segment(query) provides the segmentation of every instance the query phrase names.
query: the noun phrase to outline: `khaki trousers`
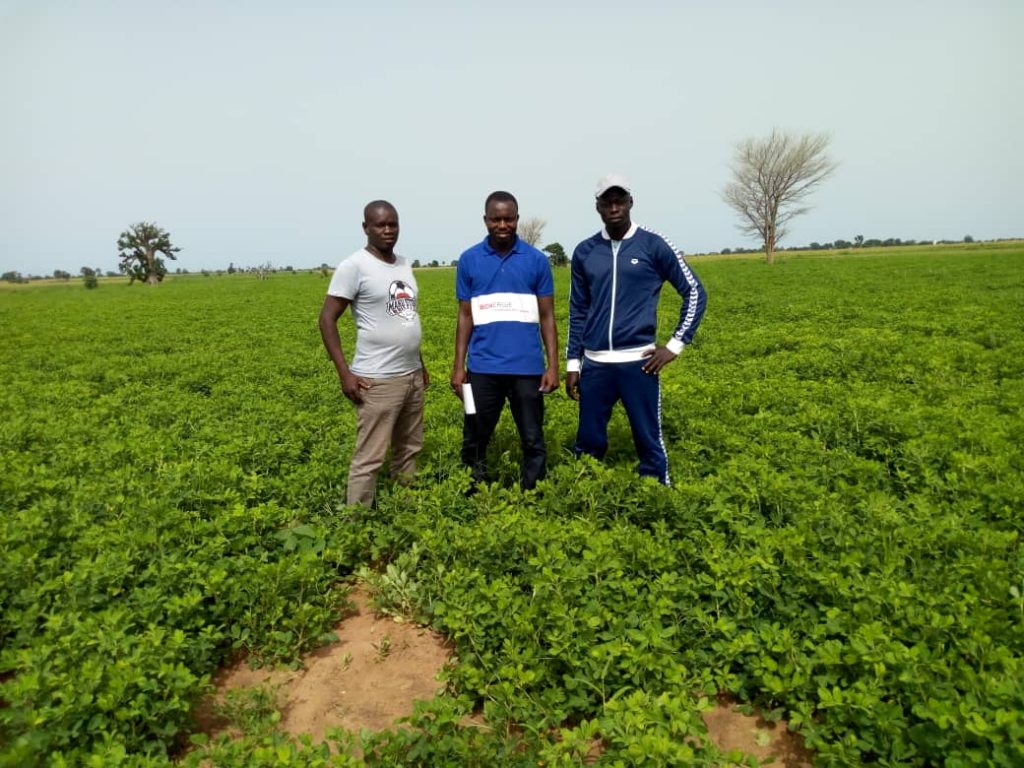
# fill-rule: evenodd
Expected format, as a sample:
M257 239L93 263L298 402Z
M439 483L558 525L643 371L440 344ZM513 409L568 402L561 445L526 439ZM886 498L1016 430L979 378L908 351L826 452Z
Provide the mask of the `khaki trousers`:
M423 421L424 389L422 369L399 377L381 379L361 378L371 384L363 393L363 403L357 406L357 426L356 443L350 465L347 490L347 503L371 506L374 498L377 475L391 446L391 476L399 483L411 482L416 470L416 457L423 446Z

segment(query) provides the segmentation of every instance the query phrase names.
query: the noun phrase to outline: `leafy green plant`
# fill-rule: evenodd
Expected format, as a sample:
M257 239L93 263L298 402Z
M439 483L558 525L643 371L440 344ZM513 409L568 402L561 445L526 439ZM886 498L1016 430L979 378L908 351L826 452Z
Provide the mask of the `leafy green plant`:
M1024 765L1022 509L1024 505L1024 347L1017 318L1024 314L1020 246L936 249L787 260L769 275L749 260L695 262L715 302L693 346L662 375L664 430L674 485L667 489L636 477L628 422L616 411L606 461L573 458L576 405L557 395L547 399L548 477L534 493L518 490L518 445L509 423L500 424L494 442L497 482L468 497L469 476L459 465L459 401L433 388L427 398L425 447L416 488L397 487L382 477L377 510L357 518L339 511L355 414L341 399L312 322L325 286L316 272L285 281L174 280L155 294L18 286L17 300L0 302L0 320L15 331L0 337L0 509L0 765L166 765L217 667L243 654L255 663L301 663L301 654L330 640L355 573L369 584L379 611L426 622L447 636L455 656L445 675L447 694L420 706L405 728L361 736L361 759L352 733L321 746L267 728L238 739L214 739L180 758L188 765L439 765L720 764L747 758L715 752L697 719L708 697L722 691L798 730L823 765ZM424 358L434 372L448 365L454 320L450 274L423 274ZM556 276L558 320L564 326L566 275ZM663 337L677 309L668 295L661 319ZM245 322L257 300L272 321Z
M371 603L375 611L381 614L418 620L423 620L428 615L429 607L415 577L420 558L418 546L415 542L410 549L398 555L394 562L387 563L383 572L378 572L365 565L360 567L357 571L358 578L369 586L371 591Z
M262 685L251 688L231 689L226 692L223 700L216 708L217 714L227 720L230 725L247 735L260 734L273 730L282 717L278 704L279 691L276 686Z

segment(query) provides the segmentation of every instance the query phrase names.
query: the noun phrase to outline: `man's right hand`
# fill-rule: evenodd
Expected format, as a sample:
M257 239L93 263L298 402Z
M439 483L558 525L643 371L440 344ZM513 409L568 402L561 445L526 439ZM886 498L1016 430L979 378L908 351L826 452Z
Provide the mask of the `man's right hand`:
M580 374L577 372L567 372L565 385L567 395L573 400L578 401L580 398L579 382L580 378Z
M356 405L361 405L363 402L362 392L370 388L370 383L351 373L341 375L341 386L344 396Z
M462 385L468 382L468 374L464 368L457 368L453 370L450 381L452 389L457 396L462 400Z

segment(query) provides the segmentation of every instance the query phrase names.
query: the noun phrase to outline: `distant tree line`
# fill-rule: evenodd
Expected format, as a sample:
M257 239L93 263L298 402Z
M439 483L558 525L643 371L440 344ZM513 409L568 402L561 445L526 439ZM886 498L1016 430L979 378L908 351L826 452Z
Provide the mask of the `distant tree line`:
M412 268L418 268L427 267L434 268L444 266L456 267L458 263L458 259L453 259L447 264L443 264L436 259L430 261L425 264L423 264L418 258L412 262Z
M777 251L822 250L830 250L891 247L921 245L972 243L976 241L971 235L967 235L961 240L921 240L894 238L888 238L884 239L874 238L865 239L863 235L858 235L851 241L843 239L822 243L815 241L805 246L778 247ZM724 255L733 254L761 253L763 248L727 247L718 252Z
M55 269L51 275L25 275L18 271L8 271L0 274L0 282L17 283L27 283L33 280L60 280L66 282L71 280L73 274L61 269ZM79 272L88 287L95 287L94 281L101 276L114 277L120 276L118 272L108 271L104 272L98 268L83 266Z
M892 238L866 238L862 235L856 235L852 240L838 239L834 241L822 243L815 241L805 246L776 247L776 251L793 251L810 250L815 251L941 244L945 245L976 242L972 235L966 235L960 240L923 240ZM297 274L303 271L319 272L323 277L329 277L333 269L326 263L308 270L295 270L293 266L276 267L268 263L247 267L238 267L232 261L226 269L202 269L197 273L205 277L246 273L256 275L260 280L278 272ZM25 275L18 271L7 271L0 274L0 282L13 283L27 283L32 280L54 280L70 281L72 273L56 268L51 275ZM86 288L97 288L99 277L118 277L121 273L109 270L104 271L97 267L82 266L79 272ZM552 266L566 266L569 260L561 243L553 242L541 249L548 254ZM763 247L740 247L725 247L718 252L724 255L763 253ZM426 267L457 266L458 260L454 259L444 265L435 258L425 264L415 259L411 265L415 268ZM176 268L173 273L180 276L194 274L185 268Z

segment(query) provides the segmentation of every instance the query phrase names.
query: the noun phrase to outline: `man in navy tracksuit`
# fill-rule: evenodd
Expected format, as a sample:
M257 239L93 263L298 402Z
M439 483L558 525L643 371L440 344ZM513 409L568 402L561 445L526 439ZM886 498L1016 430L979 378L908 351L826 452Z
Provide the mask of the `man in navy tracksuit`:
M669 485L668 461L661 428L660 371L680 354L700 324L706 305L706 290L676 248L665 237L631 222L633 200L627 179L613 173L600 180L595 194L597 208L605 229L580 243L572 255L566 386L568 395L581 403L575 450L577 456L584 453L602 459L608 447L607 427L614 404L621 399L628 417L639 462L639 475L653 477ZM663 346L656 343L657 309L661 287L667 280L682 297L681 315L670 340Z

